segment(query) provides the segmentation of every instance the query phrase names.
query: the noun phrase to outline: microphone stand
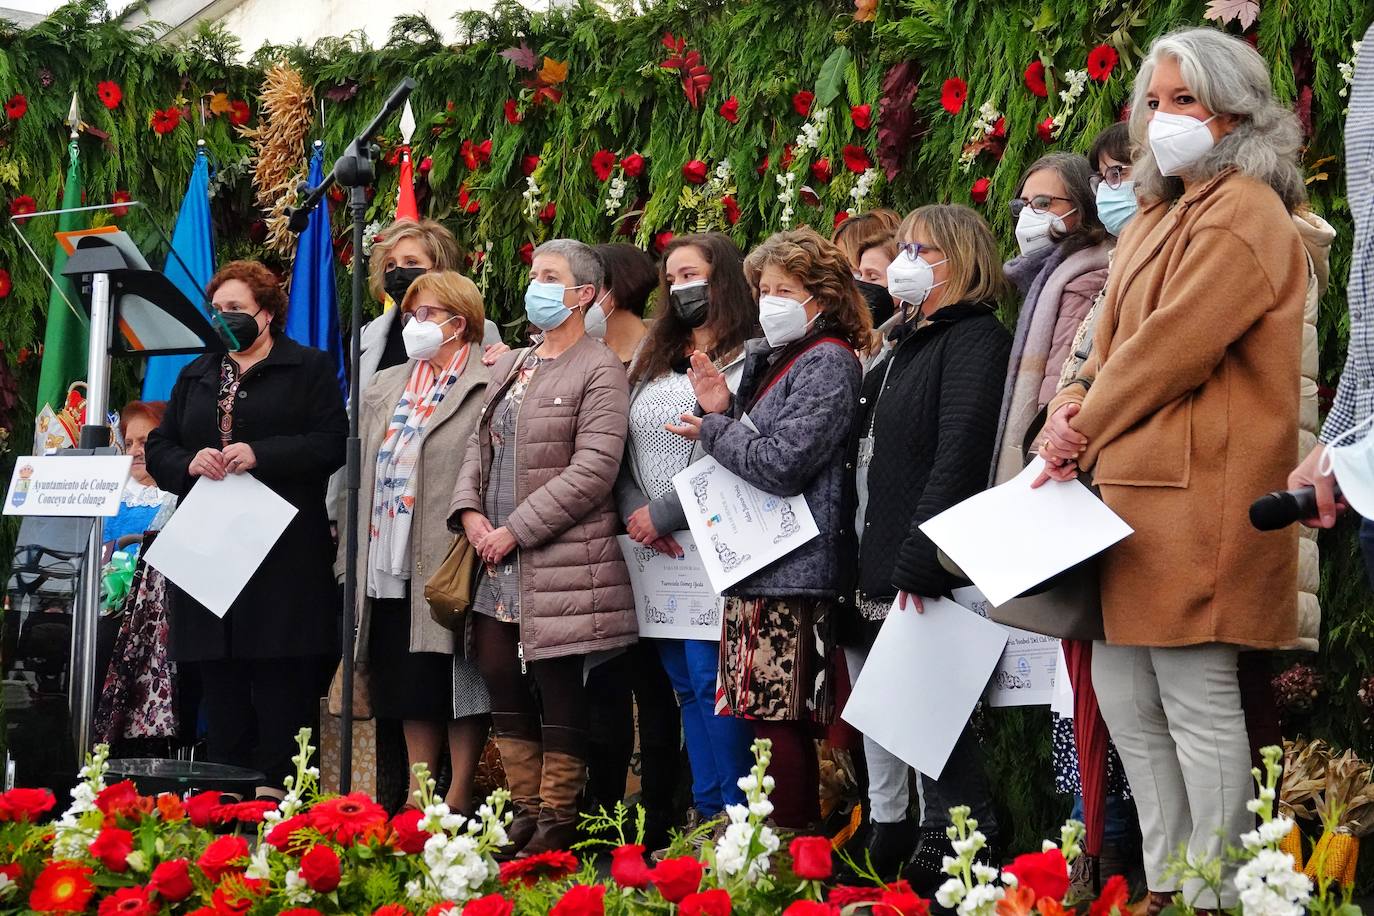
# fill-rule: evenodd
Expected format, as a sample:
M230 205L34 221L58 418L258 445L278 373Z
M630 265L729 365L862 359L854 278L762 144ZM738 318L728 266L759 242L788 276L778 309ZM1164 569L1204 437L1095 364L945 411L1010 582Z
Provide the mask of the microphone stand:
M349 436L347 440L345 472L346 504L344 518L339 521L345 545L344 588L341 628L342 644L342 693L340 771L340 793L351 792L352 768L354 648L356 619L358 534L357 529L361 464L359 372L364 289L363 248L367 207L366 190L375 182L375 161L378 151L371 141L387 120L399 110L417 83L408 76L398 84L374 118L348 146L324 180L313 189L303 188L307 196L299 207L287 209L288 227L298 234L307 227L310 214L333 184L349 190L349 208L352 219L352 296L348 355L349 375Z

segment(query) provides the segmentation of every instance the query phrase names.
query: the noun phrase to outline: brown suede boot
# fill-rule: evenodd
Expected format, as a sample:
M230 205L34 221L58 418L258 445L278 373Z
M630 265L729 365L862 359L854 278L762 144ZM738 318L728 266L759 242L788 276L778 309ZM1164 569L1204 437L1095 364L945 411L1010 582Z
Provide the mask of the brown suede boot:
M586 762L582 759L565 753L549 752L544 754L538 823L534 835L517 856L522 858L554 850L566 850L578 841L578 798L585 785L587 777Z
M541 744L527 739L511 737L497 737L497 743L510 792L514 819L505 829L510 843L495 857L501 859L513 858L524 848L536 831L539 817L541 782L543 778L543 757Z

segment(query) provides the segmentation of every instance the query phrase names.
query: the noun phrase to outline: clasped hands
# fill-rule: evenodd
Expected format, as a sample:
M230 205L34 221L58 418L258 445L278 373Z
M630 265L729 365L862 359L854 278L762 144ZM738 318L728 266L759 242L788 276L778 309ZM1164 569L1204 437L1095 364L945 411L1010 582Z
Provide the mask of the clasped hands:
M1079 413L1080 404L1070 403L1061 407L1049 418L1044 431L1044 440L1038 452L1045 462L1045 468L1032 484L1032 488L1038 488L1049 480L1066 481L1075 479L1079 473L1078 460L1088 443L1087 437L1073 428L1070 421Z
M223 480L228 473L239 474L244 473L256 467L256 457L251 447L246 443L236 442L230 444L223 449L205 448L196 453L188 467L188 473L194 477L205 477L215 481Z
M480 511L468 510L462 514L461 519L466 534L470 542L483 562L490 565L496 564L506 557L517 545L514 537L507 527L493 528L492 524Z

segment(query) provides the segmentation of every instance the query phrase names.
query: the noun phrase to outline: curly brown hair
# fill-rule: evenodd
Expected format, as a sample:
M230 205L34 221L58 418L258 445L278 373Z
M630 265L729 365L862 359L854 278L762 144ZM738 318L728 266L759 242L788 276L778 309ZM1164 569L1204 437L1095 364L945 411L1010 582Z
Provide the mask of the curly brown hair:
M836 334L844 339L857 351L868 352L873 345L872 322L868 307L854 281L849 262L842 250L808 227L776 233L751 252L745 260L746 274L757 298L762 270L771 264L796 278L819 306Z
M895 260L898 253L895 235L901 221L901 215L889 209L877 208L846 219L835 227L831 239L845 254L849 260L852 268L856 270L864 253L871 248L880 247L890 260Z
M279 334L283 332L288 306L288 299L279 279L268 267L258 261L238 260L225 265L214 275L206 287L206 298L212 300L217 290L227 281L238 280L247 285L257 306L271 314L270 329L272 333Z

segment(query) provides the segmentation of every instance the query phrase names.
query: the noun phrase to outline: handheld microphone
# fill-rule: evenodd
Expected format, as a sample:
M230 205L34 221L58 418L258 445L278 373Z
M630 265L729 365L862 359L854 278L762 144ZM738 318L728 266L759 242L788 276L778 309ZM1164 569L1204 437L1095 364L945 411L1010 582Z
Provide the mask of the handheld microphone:
M1272 531L1281 529L1297 521L1318 517L1318 512L1314 487L1309 486L1293 490L1272 492L1256 500L1250 507L1249 514L1252 526L1259 531ZM1335 497L1339 499L1341 494L1339 487L1333 484Z

